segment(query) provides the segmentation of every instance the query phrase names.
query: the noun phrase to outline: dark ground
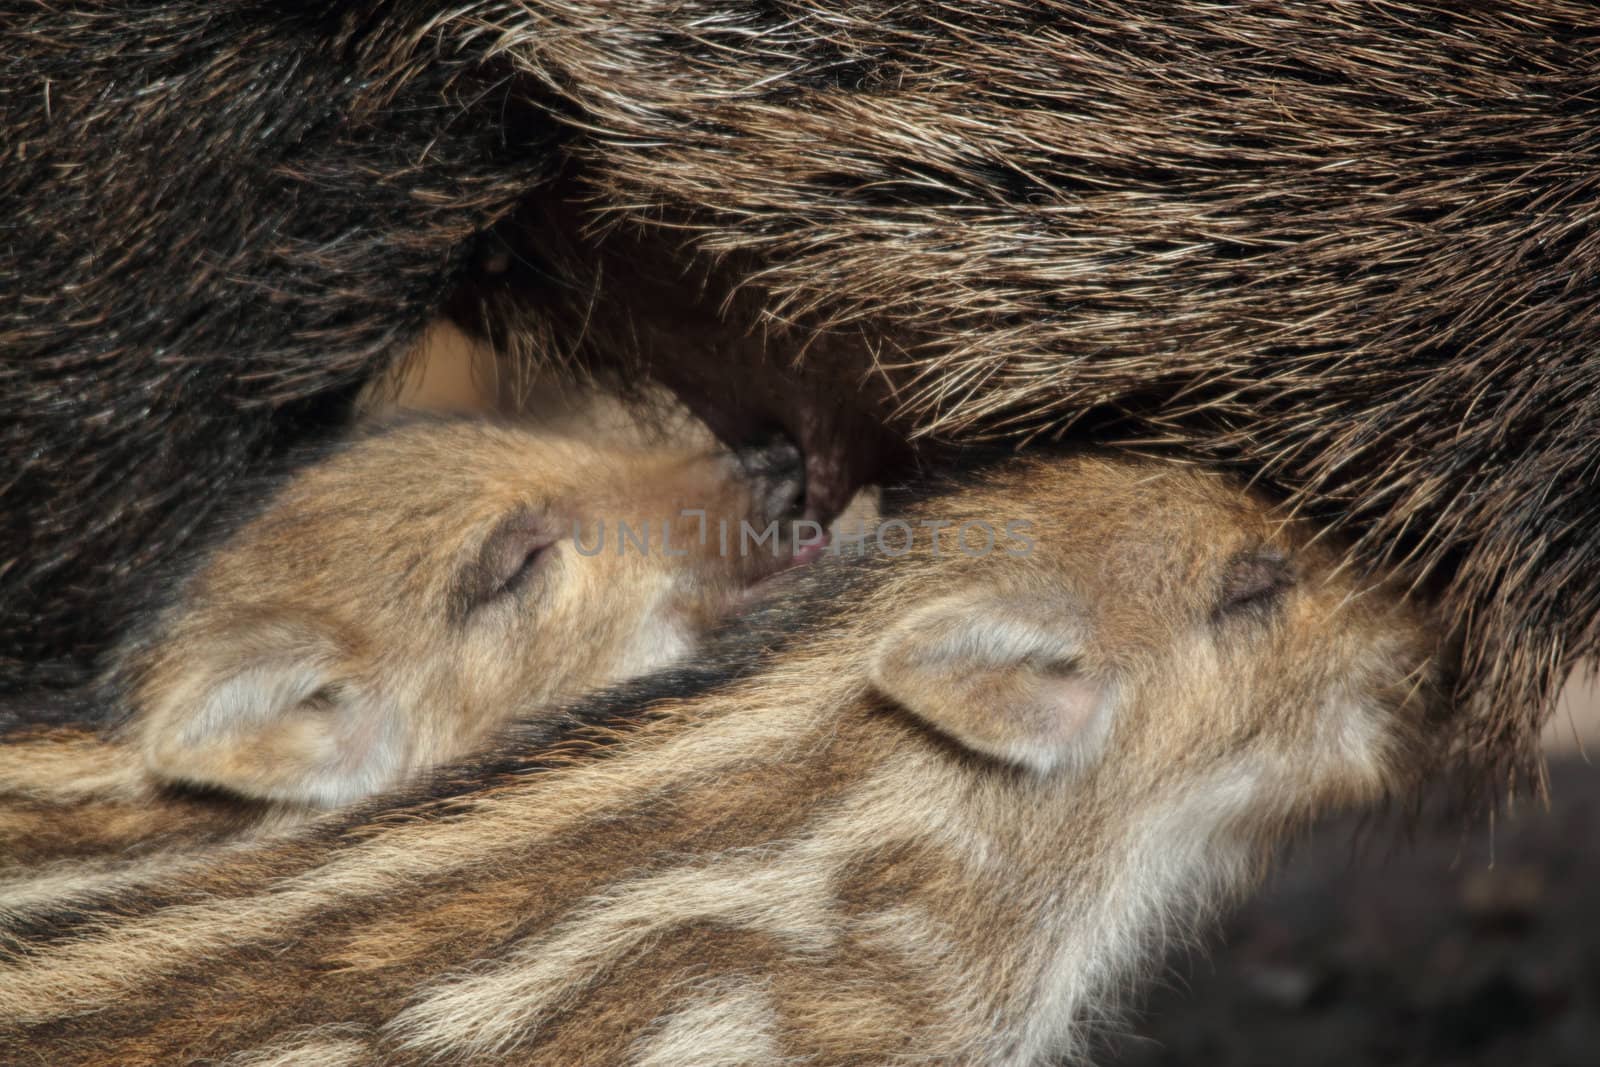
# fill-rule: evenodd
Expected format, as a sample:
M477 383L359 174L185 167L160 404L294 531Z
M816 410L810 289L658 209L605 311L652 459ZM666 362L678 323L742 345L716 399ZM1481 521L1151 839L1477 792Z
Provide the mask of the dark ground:
M1100 1060L1107 1067L1361 1067L1382 1065L1564 1067L1600 1065L1600 770L1600 703L1592 692L1575 707L1576 728L1564 711L1550 730L1551 800L1549 809L1530 801L1494 826L1444 821L1427 830L1371 829L1356 835L1350 822L1326 827L1298 847L1260 895L1223 926L1221 947L1177 961L1174 977Z

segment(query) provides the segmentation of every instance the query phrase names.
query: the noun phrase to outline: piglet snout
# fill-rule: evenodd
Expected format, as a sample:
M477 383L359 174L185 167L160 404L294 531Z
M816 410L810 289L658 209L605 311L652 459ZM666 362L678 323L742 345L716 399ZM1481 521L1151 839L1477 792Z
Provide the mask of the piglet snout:
M803 454L796 444L783 436L775 436L734 449L731 456L751 489L753 518L763 523L779 520L798 513L804 501L805 489L805 467Z

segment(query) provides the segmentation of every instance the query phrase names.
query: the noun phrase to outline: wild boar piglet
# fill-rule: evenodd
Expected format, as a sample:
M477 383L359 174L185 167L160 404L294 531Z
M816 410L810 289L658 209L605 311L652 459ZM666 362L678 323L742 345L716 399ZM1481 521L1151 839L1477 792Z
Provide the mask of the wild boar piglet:
M288 478L257 512L223 537L178 587L168 610L117 655L112 678L133 712L128 731L156 777L272 800L328 805L346 802L463 753L497 725L591 688L656 669L679 658L761 578L793 561L784 520L804 493L799 451L781 440L732 452L609 446L486 420L415 418L358 437ZM719 529L766 531L775 522L778 530L766 539L718 537Z
M6 923L19 950L0 971L0 1033L52 1063L165 1063L175 1055L348 1064L1040 1064L1078 1056L1162 943L1254 880L1277 842L1320 810L1377 799L1414 776L1433 717L1441 667L1437 633L1395 588L1337 568L1338 554L1227 479L1173 464L1082 454L1016 461L928 497L868 537L868 552L789 571L762 605L713 641L695 662L577 704L565 715L564 740L525 726L430 783L209 862L47 887L72 906L14 906Z

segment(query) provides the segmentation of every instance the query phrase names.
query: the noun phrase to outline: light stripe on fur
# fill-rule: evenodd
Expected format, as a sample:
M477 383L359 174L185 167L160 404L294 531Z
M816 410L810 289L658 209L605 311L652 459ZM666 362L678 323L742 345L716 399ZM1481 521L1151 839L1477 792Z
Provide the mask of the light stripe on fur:
M981 561L927 555L826 565L795 581L785 600L741 622L711 654L728 657L728 670L604 695L575 722L618 721L584 726L555 748L512 735L429 784L255 843L208 852L163 880L142 868L120 885L86 869L78 890L54 880L0 926L0 1038L40 1050L54 1063L158 1064L199 1051L287 1062L307 1048L356 1063L659 1063L699 1046L709 1063L930 1063L1016 1067L1084 1053L1088 1038L1162 946L1250 883L1283 835L1323 808L1374 799L1403 781L1428 701L1432 633L1389 593L1352 600L1327 555L1227 483L1160 466L1078 457L993 474L939 504L961 514L1026 509L1042 526L1034 559ZM976 589L970 604L1001 613L1041 591L1078 607L1069 641L1085 678L1115 678L1102 754L1067 772L1008 762L968 749L931 708L907 709L874 687L876 648L916 607ZM1216 591L1242 546L1275 537L1304 574L1276 605L1218 606ZM77 891L90 903L54 916L47 897Z

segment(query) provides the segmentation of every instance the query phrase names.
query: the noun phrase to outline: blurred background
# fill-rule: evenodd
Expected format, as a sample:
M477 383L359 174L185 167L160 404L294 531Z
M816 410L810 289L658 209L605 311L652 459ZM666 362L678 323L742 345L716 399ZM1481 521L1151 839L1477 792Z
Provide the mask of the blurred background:
M1590 1067L1600 1063L1600 777L1600 687L1582 676L1573 678L1543 739L1550 766L1550 804L1529 798L1489 823L1448 818L1420 827L1339 823L1322 827L1293 851L1262 892L1222 924L1213 949L1178 958L1174 975L1111 1040L1101 1062L1118 1067L1397 1067L1401 1065L1514 1065L1518 1067Z

